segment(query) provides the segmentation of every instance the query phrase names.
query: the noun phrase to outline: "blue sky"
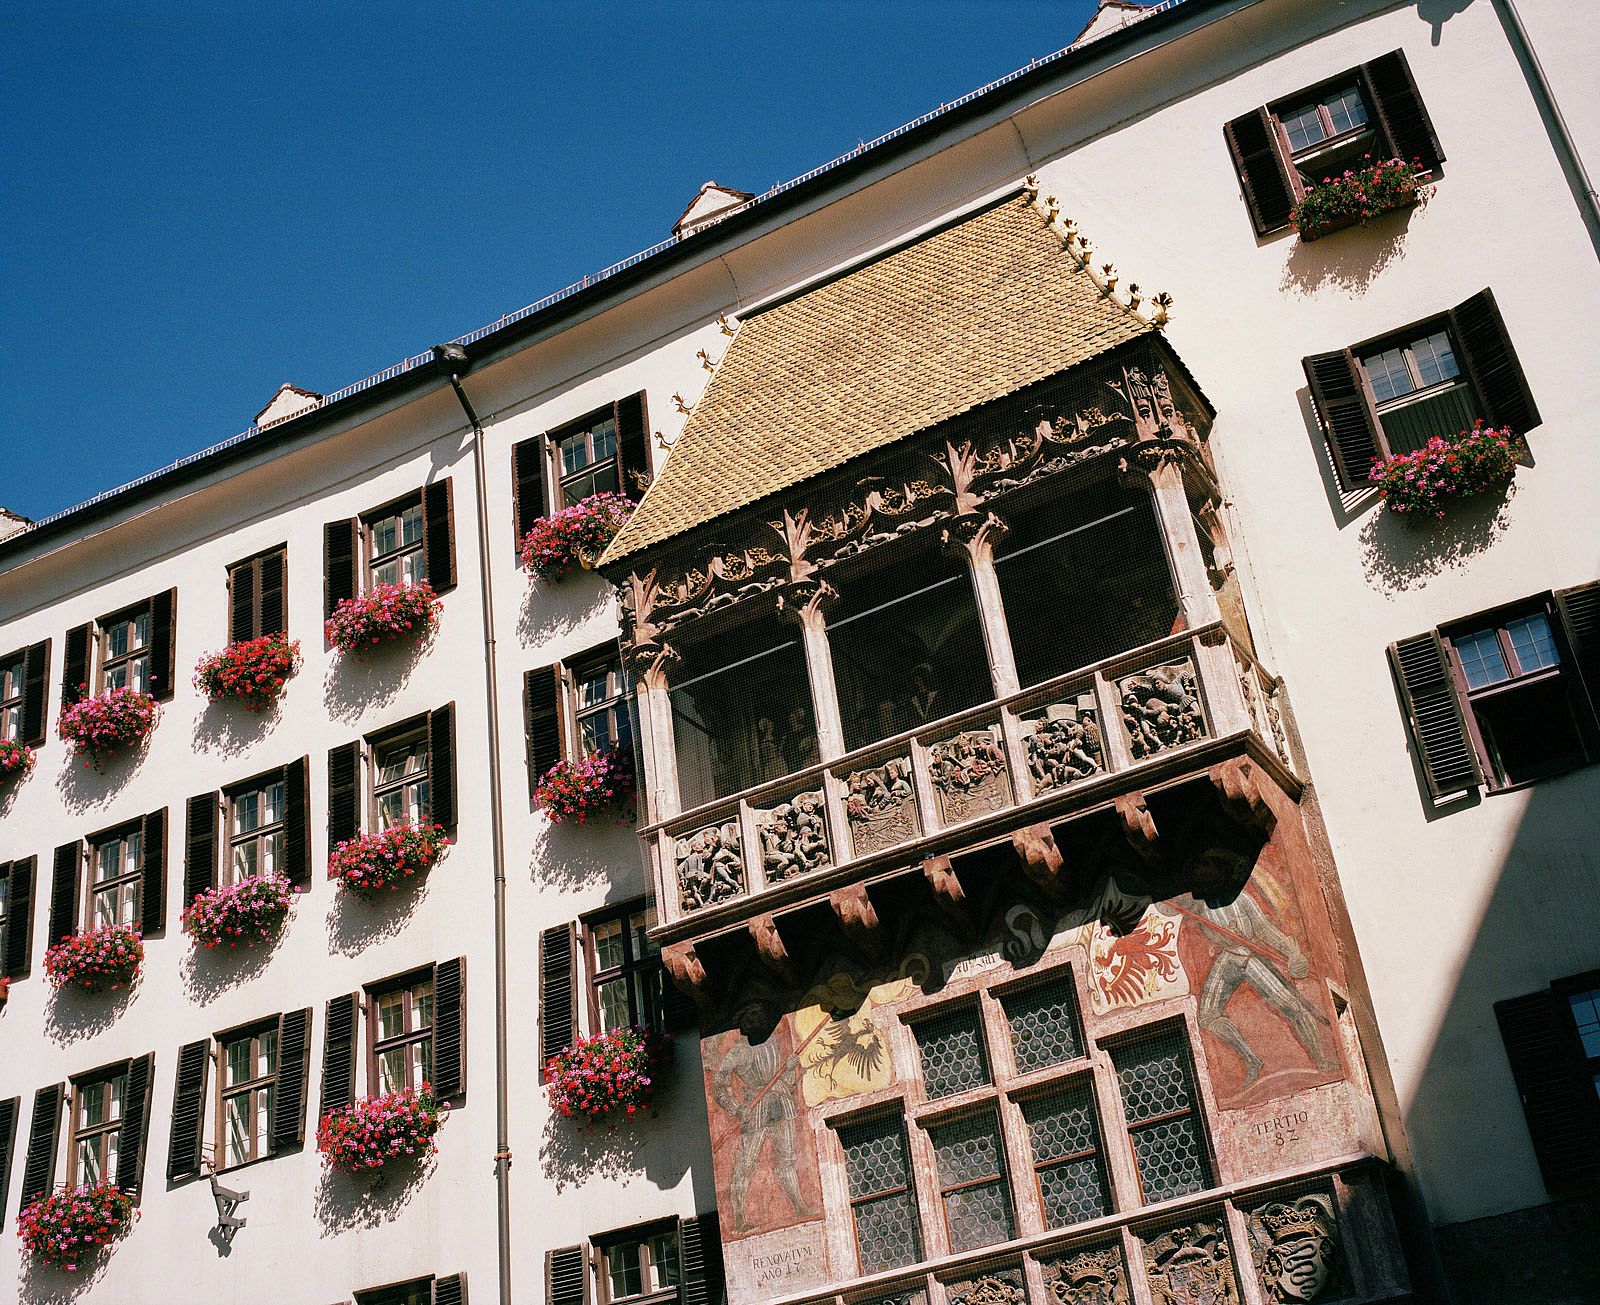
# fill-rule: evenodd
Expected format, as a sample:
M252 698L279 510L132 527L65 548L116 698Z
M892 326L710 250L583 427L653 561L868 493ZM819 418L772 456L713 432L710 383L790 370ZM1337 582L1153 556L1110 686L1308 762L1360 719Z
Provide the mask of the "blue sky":
M659 240L704 179L760 192L1071 40L1094 0L879 0L869 3L452 4L65 3L9 6L0 26L0 348L5 361L0 396L0 505L38 518L242 430L284 379L324 393L509 311Z

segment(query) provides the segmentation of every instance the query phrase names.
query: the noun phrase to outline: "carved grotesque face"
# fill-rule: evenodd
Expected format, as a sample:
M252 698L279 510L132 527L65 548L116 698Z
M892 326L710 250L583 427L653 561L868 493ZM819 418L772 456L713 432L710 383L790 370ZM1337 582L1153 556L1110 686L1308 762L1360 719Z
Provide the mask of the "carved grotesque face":
M1180 427L1184 424L1180 416L1172 394L1169 381L1164 371L1157 371L1152 380L1152 399L1156 416L1161 426L1168 429Z

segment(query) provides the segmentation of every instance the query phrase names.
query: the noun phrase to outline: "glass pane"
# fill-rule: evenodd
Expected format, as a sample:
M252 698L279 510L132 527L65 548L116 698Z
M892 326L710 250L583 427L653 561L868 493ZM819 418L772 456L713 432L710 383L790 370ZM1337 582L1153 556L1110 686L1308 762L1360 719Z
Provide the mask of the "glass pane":
M106 647L108 657L118 657L126 655L130 648L131 624L126 621L119 621L110 625L106 632Z
M1105 1195L1104 1177L1097 1157L1092 1156L1055 1165L1039 1171L1039 1184L1047 1227L1064 1227L1110 1213L1110 1208Z
M79 1128L92 1127L105 1121L105 1103L106 1084L95 1084L82 1089L79 1099Z
M420 737L386 744L379 749L378 760L378 780L380 784L396 782L409 775L425 770L427 748L426 741Z
M1130 1125L1191 1108L1193 1102L1186 1049L1179 1034L1165 1032L1136 1040L1115 1049L1113 1057L1122 1093L1125 1114Z
M602 668L580 680L578 684L578 709L590 708L604 703L611 695L612 678L606 669Z
M268 1141L270 1134L270 1122L275 1094L275 1084L270 1083L263 1088L258 1090L253 1094L256 1100L255 1134L258 1154L266 1153L268 1147Z
M945 1199L947 1223L952 1251L968 1250L1008 1240L1015 1234L1005 1182L997 1181L949 1193Z
M928 1130L937 1160L940 1185L945 1190L945 1206L952 1250L964 1250L1009 1239L1014 1233L1008 1189L1003 1176L1002 1147L996 1119L992 1114L982 1114Z
M596 461L613 456L617 449L617 429L615 419L608 418L594 428L592 442L593 459Z
M917 1024L914 1031L921 1055L925 1087L928 1098L938 1098L978 1087L989 1082L989 1072L979 1026L979 1011L975 1006Z
M1509 678L1509 673L1495 630L1491 629L1453 638L1452 642L1458 654L1469 688L1480 688Z
M122 845L120 840L114 840L98 846L95 851L96 881L101 882L116 878L120 864Z
M1317 105L1312 105L1282 116L1281 121L1290 143L1291 150L1297 152L1320 142L1326 135Z
M226 1099L225 1105L226 1163L233 1165L242 1163L251 1158L250 1150L251 1126L251 1093L241 1093Z
M380 564L373 567L373 581L378 584L393 584L400 583L406 579L403 567L403 559L397 558Z
M1078 1027L1075 999L1070 978L1063 977L1004 997L1003 1003L1011 1028L1013 1048L1017 1071L1022 1073L1076 1059L1084 1054Z
M676 1286L678 1282L678 1248L676 1235L671 1232L661 1232L651 1236L647 1241L654 1273L653 1289L662 1290Z
M638 1295L644 1290L640 1262L640 1244L635 1241L613 1244L606 1252L606 1265L612 1299Z
M919 1229L912 1197L907 1191L860 1203L854 1207L855 1225L861 1273L866 1274L915 1262L922 1257Z
M129 666L126 662L113 666L107 667L105 673L105 681L107 689L121 689L129 686Z
M1403 351L1399 348L1393 348L1380 353L1362 358L1362 363L1366 370L1377 402L1381 403L1410 393L1415 387L1405 361Z
M1424 387L1434 385L1458 377L1460 370L1454 355L1448 333L1441 330L1413 343L1413 352Z
M0 739L9 740L15 740L21 738L21 720L22 710L20 705L12 705L0 710Z
M284 862L284 851L286 835L282 829L268 835L260 841L261 855L260 872L269 873L277 871Z
M378 1015L379 1037L384 1040L403 1035L406 1031L403 992L395 991L378 996Z
M416 1086L426 1083L432 1084L433 1075L432 1038L427 1038L411 1045L412 1084Z
M1336 93L1326 101L1335 132L1341 134L1365 125L1368 120L1365 107L1359 92L1355 87L1348 87Z
M407 1067L410 1049L406 1047L389 1048L380 1054L378 1063L379 1073L378 1091L381 1095L402 1090L407 1086Z
M1090 1088L1086 1082L1072 1085L1064 1092L1025 1105L1024 1111L1049 1226L1058 1227L1096 1217L1108 1211L1104 1178L1098 1154L1098 1132Z
M858 1198L908 1185L904 1134L900 1120L896 1115L840 1129L839 1135L845 1158L851 1197Z
M77 1181L82 1184L94 1184L101 1181L102 1175L100 1160L99 1137L79 1142L77 1150Z
M566 506L571 506L598 493L613 493L620 492L617 468L615 462L607 462L562 482L563 499Z
M277 1036L277 1029L270 1029L261 1033L256 1040L258 1049L256 1073L258 1077L264 1077L274 1073L276 1068Z
M233 821L233 834L238 835L246 833L258 828L261 822L261 792L252 791L237 795L232 801Z
M397 825L408 823L409 809L406 789L396 789L380 795L377 800L378 822L380 830L386 830Z
M228 1043L225 1049L226 1075L225 1082L227 1086L234 1086L248 1081L255 1077L252 1062L252 1038L244 1037Z
M659 951L659 945L648 937L646 918L642 912L629 917L629 924L632 937L632 955L637 960L656 955Z
M1569 1005L1583 1045L1585 1055L1589 1057L1600 1057L1600 989L1592 989L1585 992L1570 994Z
M602 1033L626 1026L630 1023L630 1017L626 979L611 979L597 987L597 1002Z
M1206 1165L1196 1123L1191 1115L1137 1129L1131 1136L1140 1177L1147 1202L1170 1199L1203 1189L1207 1186Z
M401 540L403 544L415 544L421 542L423 525L422 505L418 503L406 508L401 515Z
M622 920L610 920L595 925L593 931L596 965L601 971L617 968L623 964L625 957Z
M21 696L23 692L24 659L19 659L0 667L0 699L9 699Z
M432 980L426 980L416 985L412 990L412 1014L411 1031L417 1031L432 1027L434 1008Z
M947 1188L998 1177L1001 1172L1001 1144L997 1122L993 1114L985 1113L929 1128L928 1132L936 1155L941 1186Z
M1507 622L1506 626L1521 672L1525 674L1540 669L1557 665L1559 660L1548 620L1543 614L1535 614Z
M231 862L231 875L233 880L254 876L260 872L259 856L260 846L257 840L252 839L246 842L234 846Z

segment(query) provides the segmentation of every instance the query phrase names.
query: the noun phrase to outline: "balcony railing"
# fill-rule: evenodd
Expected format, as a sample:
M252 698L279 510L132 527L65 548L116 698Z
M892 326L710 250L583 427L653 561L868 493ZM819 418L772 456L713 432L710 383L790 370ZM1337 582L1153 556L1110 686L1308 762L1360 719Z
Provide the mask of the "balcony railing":
M652 864L661 938L677 938L854 881L876 867L959 841L956 834L1032 822L1248 749L1288 786L1297 788L1280 723L1278 684L1218 622L1160 640L700 807L641 830Z

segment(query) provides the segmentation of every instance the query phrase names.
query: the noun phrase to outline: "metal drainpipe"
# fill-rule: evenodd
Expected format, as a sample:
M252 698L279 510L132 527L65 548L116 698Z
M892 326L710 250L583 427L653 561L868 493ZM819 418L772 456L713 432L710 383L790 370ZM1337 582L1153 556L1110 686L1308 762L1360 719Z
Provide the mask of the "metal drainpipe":
M474 433L473 444L486 671L489 764L488 768L494 896L496 1097L497 1150L494 1159L497 1189L497 1225L499 1292L500 1305L512 1305L509 1172L511 1164L509 1132L506 906L506 882L502 813L497 668L492 593L483 427L459 381L472 365L462 346L444 343L433 347L435 365L449 380Z
M1558 104L1545 76L1543 68L1524 27L1513 0L1495 0L1514 52L1523 66L1542 116L1546 118L1555 149L1566 172L1597 253L1600 254L1600 203L1582 160L1575 147Z

